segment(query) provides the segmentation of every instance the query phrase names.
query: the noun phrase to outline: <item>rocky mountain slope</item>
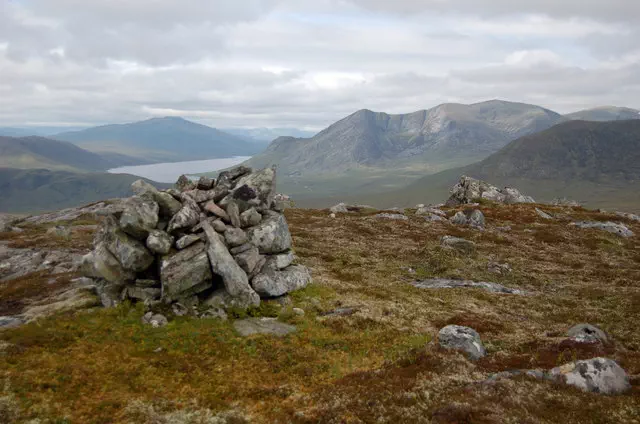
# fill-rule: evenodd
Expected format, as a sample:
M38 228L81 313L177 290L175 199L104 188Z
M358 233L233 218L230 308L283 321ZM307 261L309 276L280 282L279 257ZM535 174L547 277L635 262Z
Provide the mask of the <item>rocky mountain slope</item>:
M17 138L0 136L0 167L8 167L20 169L29 169L38 168L54 170L97 172L132 162L134 158L129 158L124 155L101 155L82 149L71 143L34 136Z
M633 109L629 108L608 106L588 109L565 115L565 117L571 120L600 121L612 121L619 120L640 119L640 110Z
M260 147L243 139L213 128L176 117L164 117L126 124L108 125L77 131L58 134L52 138L71 142L91 151L117 153L131 155L154 161L169 161L192 160L238 156L248 156L258 152Z
M122 197L129 194L131 183L140 178L132 175L122 174L92 173L84 174L62 171L52 171L41 169L34 169L22 170L11 168L0 168L0 212L10 212L14 213L25 212L50 211L105 199ZM167 185L153 183L161 188Z
M364 110L359 111L332 125L309 139L282 137L275 140L265 152L252 158L247 164L258 166L277 164L283 175L303 175L341 172L362 167L391 167L395 164L411 165L425 169L445 158L468 163L491 154L518 137L546 129L563 120L561 115L537 106L499 101L489 101L472 105L444 104L431 109L408 114L392 115Z
M103 309L97 296L98 281L79 278L73 259L92 251L94 235L101 230L104 206L22 219L0 228L0 329L0 418L8 422L234 423L291 423L296 424L358 422L437 424L466 422L499 423L634 423L640 409L640 337L633 325L639 313L640 218L562 206L496 203L401 211L361 210L330 215L327 210L285 209L296 263L312 269L313 283L286 296L262 300L259 307L246 310L230 308L225 316L205 314L203 305L165 307L164 320L152 314L163 303L126 303ZM627 227L626 236L576 223L610 223ZM471 225L453 223L466 215L475 217Z
M494 183L498 182L523 188L537 199L546 200L566 196L595 207L622 207L640 211L640 199L637 195L640 184L640 120L610 122L591 122L579 121L565 122L545 131L518 139L496 153L477 163L421 178L402 190L379 195L378 202L409 205L419 201L433 201L444 196L453 183L462 175L467 175ZM375 200L372 195L364 201Z

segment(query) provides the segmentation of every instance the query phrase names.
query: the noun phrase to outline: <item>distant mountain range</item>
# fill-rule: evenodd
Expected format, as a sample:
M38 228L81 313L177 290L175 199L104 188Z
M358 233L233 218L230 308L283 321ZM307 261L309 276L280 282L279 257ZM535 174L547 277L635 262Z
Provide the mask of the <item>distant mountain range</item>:
M602 108L578 112L568 117L538 106L497 100L467 105L450 103L407 114L391 114L361 110L337 122L310 138L281 137L273 141L264 152L252 157L246 164L257 168L272 165L279 166L279 183L282 190L300 199L309 199L399 188L426 175L474 163L496 152L513 140L548 129L557 124L581 117L614 118L630 111L622 108Z
M34 169L24 170L5 168L0 168L0 212L22 213L51 211L107 199L128 196L132 195L130 186L132 182L139 179L139 177L125 174L110 174L96 173L84 174L62 171L52 171L41 169ZM155 183L146 180L161 188L165 188L169 185Z
M248 140L263 143L270 142L277 138L282 136L303 138L308 137L312 137L316 132L302 130L294 128L263 128L224 128L222 130L230 134L247 139Z
M42 168L52 170L61 170L91 172L104 171L110 168L141 161L124 155L112 154L97 154L80 148L74 144L35 136L25 137L6 137L0 136L0 167L8 167L22 169Z
M621 120L640 119L640 110L621 107L606 106L597 108L589 109L565 115L566 118L573 120L598 121L610 121Z
M513 186L540 201L549 201L560 196L583 202L590 207L619 208L640 212L640 119L622 121L600 122L575 121L562 123L542 132L520 138L482 161L463 167L451 169L418 179L406 187L397 190L353 197L354 201L367 202L381 207L414 205L418 203L438 203L447 199L449 190L463 174L483 180L498 186ZM332 201L325 199L325 203Z
M163 162L219 158L238 156L250 156L260 151L261 147L242 138L224 132L217 129L175 117L164 117L126 124L117 124L95 127L79 131L65 132L51 137L58 140L69 141L85 149L97 152L108 152L143 158L148 161L157 162Z

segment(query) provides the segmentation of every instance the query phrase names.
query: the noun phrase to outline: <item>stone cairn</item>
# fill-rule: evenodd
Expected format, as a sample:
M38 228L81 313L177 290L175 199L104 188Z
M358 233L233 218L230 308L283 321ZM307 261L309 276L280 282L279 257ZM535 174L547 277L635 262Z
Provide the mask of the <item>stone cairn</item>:
M81 269L84 275L98 280L99 294L103 305L109 307L127 299L144 302L149 305L170 304L174 309L207 311L258 306L261 299L278 297L306 286L311 279L308 268L293 264L292 240L281 202L275 201L275 168L268 168L254 172L249 167L240 166L221 173L217 180L202 177L197 183L182 175L173 189L160 191L141 179L132 184L134 196L124 200L123 211L106 216L93 241L93 250L82 258Z

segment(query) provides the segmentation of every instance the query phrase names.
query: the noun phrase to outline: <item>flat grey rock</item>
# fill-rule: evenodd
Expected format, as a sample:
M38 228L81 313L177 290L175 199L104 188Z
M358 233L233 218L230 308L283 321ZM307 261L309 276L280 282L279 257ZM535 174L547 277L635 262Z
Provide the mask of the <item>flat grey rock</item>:
M176 253L161 258L160 265L160 276L162 284L162 296L164 300L168 301L198 293L210 287L212 283L212 277L211 268L204 243L199 242Z
M423 280L410 283L415 287L423 289L442 289L447 288L451 289L458 288L479 288L493 293L514 294L520 295L524 294L524 291L517 289L508 288L499 284L490 282L476 282L469 280L458 280L439 278Z
M20 318L13 316L0 316L0 329L6 329L18 327L24 323Z
M400 220L407 221L408 217L404 215L400 214L384 213L379 214L375 215L375 218L379 219L396 220Z
M280 337L290 334L296 331L296 327L295 326L280 322L275 318L247 318L249 319L238 320L233 323L234 329L244 337L259 334L265 334Z
M590 222L585 221L581 222L575 222L570 225L576 226L583 229L597 229L601 230L621 236L627 238L634 236L634 234L629 228L624 225L619 223L609 222L602 222L594 221Z

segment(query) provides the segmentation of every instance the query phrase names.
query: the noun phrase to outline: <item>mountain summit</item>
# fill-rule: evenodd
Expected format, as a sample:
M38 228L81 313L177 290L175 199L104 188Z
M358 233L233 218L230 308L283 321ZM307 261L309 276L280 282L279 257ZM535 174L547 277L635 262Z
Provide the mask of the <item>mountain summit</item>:
M274 141L264 153L253 158L249 163L259 166L276 163L287 173L313 174L340 171L361 167L391 167L399 165L424 167L435 166L443 160L465 163L469 163L487 156L518 137L546 129L563 120L561 115L538 106L494 100L470 105L451 103L407 114L389 114L363 109L335 123L313 137L305 139L282 137Z

